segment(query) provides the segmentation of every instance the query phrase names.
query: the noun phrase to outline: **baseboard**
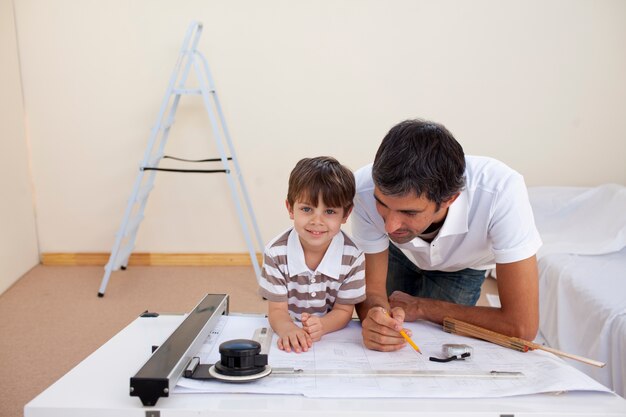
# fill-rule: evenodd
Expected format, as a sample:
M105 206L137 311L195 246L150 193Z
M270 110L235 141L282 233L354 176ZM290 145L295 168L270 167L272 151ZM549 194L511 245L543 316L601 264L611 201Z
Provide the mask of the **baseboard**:
M252 264L248 253L133 253L130 257L128 266L247 266ZM109 261L110 253L43 253L41 256L41 264L51 266L103 266ZM260 265L262 262L262 254L257 253L257 258Z

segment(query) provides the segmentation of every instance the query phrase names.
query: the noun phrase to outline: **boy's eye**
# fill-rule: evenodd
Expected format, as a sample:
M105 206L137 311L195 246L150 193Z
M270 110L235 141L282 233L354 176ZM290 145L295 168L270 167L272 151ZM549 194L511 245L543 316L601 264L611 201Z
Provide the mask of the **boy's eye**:
M332 209L327 209L326 212L326 214L331 215L336 213L336 210Z
M311 210L311 208L309 207L302 207L301 210L305 212L310 212Z

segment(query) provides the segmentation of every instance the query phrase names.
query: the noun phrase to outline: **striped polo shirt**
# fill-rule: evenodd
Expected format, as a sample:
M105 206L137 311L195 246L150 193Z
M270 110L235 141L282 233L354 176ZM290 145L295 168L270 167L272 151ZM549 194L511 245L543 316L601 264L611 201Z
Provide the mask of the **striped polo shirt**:
M316 270L312 271L307 267L302 246L296 231L292 228L277 237L265 247L263 268L259 280L259 294L273 302L288 302L288 308L291 318L299 320L303 312L322 316L332 309L335 303L344 304L355 304L365 300L365 262L364 255L343 231L334 236L322 260Z

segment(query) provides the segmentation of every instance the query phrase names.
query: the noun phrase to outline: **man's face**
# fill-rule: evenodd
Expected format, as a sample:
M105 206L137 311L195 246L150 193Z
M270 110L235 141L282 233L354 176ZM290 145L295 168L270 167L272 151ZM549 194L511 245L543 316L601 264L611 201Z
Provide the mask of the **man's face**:
M389 196L385 195L376 187L374 191L374 195L377 210L384 220L386 233L392 241L400 244L409 242L422 233L433 223L437 223L443 221L447 213L447 209L455 198L441 204L438 211L436 203L429 200L423 195L418 197L414 192L403 196Z

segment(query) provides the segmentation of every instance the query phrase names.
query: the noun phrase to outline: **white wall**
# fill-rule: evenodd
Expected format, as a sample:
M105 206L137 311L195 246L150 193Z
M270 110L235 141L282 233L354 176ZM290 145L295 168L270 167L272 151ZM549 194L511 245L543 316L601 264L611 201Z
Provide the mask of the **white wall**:
M0 295L22 275L39 262L32 190L29 171L29 161L25 131L24 116L13 8L11 0L0 0L0 178L0 274Z
M594 185L607 182L626 183L626 53L626 2L619 0L440 1L428 0L371 1L207 0L168 1L164 0L57 1L15 0L19 43L36 193L41 252L109 251L186 28L193 19L205 23L200 49L210 62L265 241L290 224L283 205L288 173L301 157L329 154L355 169L371 161L381 139L390 127L405 118L422 117L445 123L470 154L483 154L499 158L525 175L528 185ZM137 241L137 252L245 252L245 247L223 175L182 175L159 173ZM188 99L181 107L167 153L190 158L216 156L199 100Z

